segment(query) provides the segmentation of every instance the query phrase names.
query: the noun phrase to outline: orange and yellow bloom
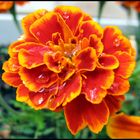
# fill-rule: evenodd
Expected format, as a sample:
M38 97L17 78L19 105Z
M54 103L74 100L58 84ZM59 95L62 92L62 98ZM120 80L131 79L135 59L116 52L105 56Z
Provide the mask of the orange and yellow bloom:
M121 138L136 139L140 138L140 116L130 116L123 114L125 113L121 113L112 117L111 118L109 121L109 122L106 128L107 128L107 133L110 138L115 138L119 139Z
M24 102L36 109L49 109L53 111L60 110L64 110L64 113L67 125L72 134L75 134L87 125L92 132L97 133L102 130L103 126L107 124L109 116L112 115L120 109L121 103L124 99L124 95L129 89L129 82L128 80L135 66L135 51L128 40L117 27L112 26L108 26L103 29L98 23L80 9L72 6L58 6L53 11L49 11L42 9L36 11L23 18L22 23L22 27L24 32L19 39L9 46L9 50L8 52L10 56L9 60L4 63L3 68L4 72L2 78L6 83L16 88L17 88L16 97L18 101Z
M120 3L124 6L130 8L134 8L139 14L140 10L140 1L120 1L122 2L118 2Z
M23 1L0 1L0 12L5 12L11 9L14 4L14 3L21 6L25 4L27 2Z

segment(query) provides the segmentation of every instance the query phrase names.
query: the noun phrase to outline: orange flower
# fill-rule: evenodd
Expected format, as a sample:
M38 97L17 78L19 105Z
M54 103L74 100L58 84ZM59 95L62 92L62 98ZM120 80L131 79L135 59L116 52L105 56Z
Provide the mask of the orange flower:
M131 139L129 138L134 139L140 138L140 117L138 116L129 116L122 113L119 114L112 117L111 118L107 126L107 133L110 138L114 138L119 139L117 138L121 139L120 138L124 139L126 138Z
M118 2L120 3L124 6L129 8L133 8L138 12L140 12L140 1L120 1L122 2Z
M18 101L24 102L36 109L42 109L46 108L53 111L60 110L64 110L65 117L67 125L72 134L76 134L80 130L87 126L92 132L97 133L102 130L103 127L108 121L109 116L113 114L120 109L121 103L124 99L124 95L129 89L129 82L128 80L135 66L135 51L132 47L129 41L121 32L117 27L112 26L108 26L104 29L88 15L76 7L70 6L59 6L50 12L43 9L38 10L26 16L22 21L22 25L24 33L19 40L10 45L8 53L9 51L10 59L4 63L3 68L5 71L2 76L2 79L8 84L17 88L16 97Z
M14 1L16 2L12 1L0 1L0 12L5 12L11 9L14 4L14 3L20 5L21 6L25 4L27 2L23 1Z

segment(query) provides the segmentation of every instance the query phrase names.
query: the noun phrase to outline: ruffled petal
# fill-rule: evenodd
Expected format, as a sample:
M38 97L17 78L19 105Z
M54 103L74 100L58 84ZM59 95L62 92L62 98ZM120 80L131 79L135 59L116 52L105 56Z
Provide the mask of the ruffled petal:
M69 80L60 85L59 86L58 93L52 98L51 99L48 105L48 108L52 110L54 110L59 106L62 104L62 106L64 106L69 102L70 102L75 98L81 93L82 81L80 74L75 74L77 75L72 76Z
M79 27L79 31L75 34L77 35L79 39L81 39L85 37L89 39L89 36L93 34L95 34L98 38L102 38L103 34L103 30L101 26L96 22L92 20L88 20L90 21L85 21L81 22L80 26Z
M56 12L60 14L66 23L69 27L73 33L74 35L75 33L75 32L80 22L82 21L83 17L83 13L80 8L79 8L72 6L58 6L53 10Z
M21 83L22 85L22 82L18 73L15 73L11 72L13 73L8 72L4 72L2 75L2 80L9 85L14 87L18 87Z
M19 40L17 41L16 41L13 43L8 47L8 53L10 56L11 57L16 56L17 58L17 51L16 53L15 48L19 45L23 43L25 43L25 41L23 40Z
M119 64L119 62L117 58L113 55L109 55L109 54L102 53L98 59L97 66L99 68L110 70L113 69L111 70L118 68Z
M57 13L51 12L46 13L43 17L42 17L34 22L30 27L30 31L34 36L37 40L43 43L47 43L47 42L52 40L52 34L57 32L61 33L62 39L63 37L63 33L62 28L59 22L59 17Z
M10 57L9 60L4 62L2 69L6 72L18 72L20 67L18 60L18 58L16 57Z
M53 84L58 80L58 78L57 74L53 73L54 72L49 71L45 65L40 66L35 68L30 69L22 68L20 69L19 74L25 86L30 90L36 92L40 90L42 88L47 88L51 86Z
M92 103L96 104L100 103L105 96L106 96L107 92L106 88L107 89L110 88L110 87L112 84L114 80L114 72L110 70L106 70L99 69L95 70L96 71L86 73L84 77L86 77L83 80L83 84L82 93L85 94L86 99Z
M113 83L109 89L108 90L108 94L115 95L122 95L126 93L126 91L127 93L130 87L129 81L126 79L124 79L118 76L115 76L115 79Z
M67 126L71 133L75 135L76 133L82 129L87 125L91 131L95 133L99 133L102 129L105 124L107 123L109 115L109 111L105 103L103 102L97 105L95 105L91 103L86 100L85 99L83 95L81 95L75 99L71 102L67 104L64 108L64 112L67 125Z
M124 36L122 34L120 30L115 26L107 26L104 30L104 34L102 40L102 41L104 45L104 52L110 54L112 54L116 52L117 51L121 51L126 52L130 54L131 54L131 48L132 48L131 44L128 39Z
M110 118L109 123L108 123L106 128L108 136L111 138L116 139L139 139L140 137L140 117L138 116L130 116L123 113L121 113L119 114L114 116Z
M73 59L73 63L74 61L77 68L77 70L82 71L80 70L92 71L94 70L96 66L97 58L96 53L94 49L90 47L87 48L78 52L78 53Z
M23 30L26 35L26 36L24 37L30 39L28 38L32 39L31 38L33 39L34 38L32 34L31 35L29 28L30 30L30 27L35 21L39 19L47 13L47 10L43 9L40 9L34 12L29 14L22 19L22 26Z
M29 43L24 43L20 45L15 48L17 52L18 50L19 52L18 57L20 65L29 69L39 66L43 64L44 64L43 57L45 52L49 50L48 47L46 47L40 44L31 42L27 42Z
M107 95L104 99L104 100L106 103L109 109L110 115L114 115L117 111L119 111L122 105L123 100L124 102L125 97L123 95L117 96Z
M116 75L121 76L123 78L129 78L131 75L135 67L136 63L135 59L127 53L125 52L119 52L121 51L117 52L114 54L119 61L119 66L115 71Z
M61 52L58 52L54 53L45 53L44 57L44 61L48 68L50 70L56 73L60 73L63 68L64 68L67 63L68 59L67 61L67 58L62 56Z
M100 56L100 55L103 51L104 46L103 45L100 39L94 34L92 34L91 36L90 34L89 42L89 46L94 48L96 51L96 55L99 56Z

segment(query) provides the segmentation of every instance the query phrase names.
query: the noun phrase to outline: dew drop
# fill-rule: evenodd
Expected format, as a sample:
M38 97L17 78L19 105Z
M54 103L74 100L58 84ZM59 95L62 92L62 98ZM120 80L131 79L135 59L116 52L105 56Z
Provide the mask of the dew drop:
M95 93L97 92L97 88L93 88L95 89L89 90L89 91L91 99L95 99L99 96Z
M71 17L66 13L68 12L64 12L63 14L63 18L67 20L68 19Z
M44 101L43 97L40 97L39 101L38 99L38 103L39 105L42 104L43 100Z
M45 88L42 88L37 92L42 93L45 91Z
M47 83L49 80L49 76L47 74L44 73L40 74L37 78L37 82L40 83Z
M40 32L37 32L36 35L39 36L40 36Z
M119 47L120 45L120 40L117 38L116 38L113 43L113 44L115 47Z

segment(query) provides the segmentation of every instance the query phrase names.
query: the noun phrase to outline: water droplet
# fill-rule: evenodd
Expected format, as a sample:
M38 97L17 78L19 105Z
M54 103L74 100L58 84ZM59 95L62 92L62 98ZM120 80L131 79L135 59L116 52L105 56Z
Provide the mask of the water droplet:
M14 64L13 64L11 68L12 71L14 71L18 69L20 67L18 66Z
M36 36L40 36L40 32L38 32L37 31Z
M119 47L120 45L120 40L117 38L116 38L113 43L113 44L115 47Z
M39 101L38 99L38 103L39 105L42 104L43 100L44 101L43 97L40 97Z
M37 78L37 82L40 83L47 83L49 80L49 76L47 74L44 73L40 74Z
M103 66L106 64L102 63L100 64Z
M67 86L66 85L66 82L63 83L63 84L59 86L60 91L63 87Z
M95 89L89 90L89 91L91 98L91 99L95 99L99 96L95 93L97 92L97 88L93 88Z
M37 92L42 93L45 91L45 88L42 88Z
M114 93L119 89L119 84L118 83L114 83L110 88L109 90Z
M67 20L67 19L71 18L70 17L67 12L64 12L63 14L63 18Z
M23 82L24 86L26 83L24 80Z

